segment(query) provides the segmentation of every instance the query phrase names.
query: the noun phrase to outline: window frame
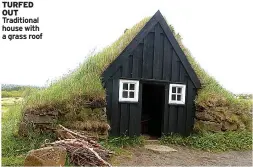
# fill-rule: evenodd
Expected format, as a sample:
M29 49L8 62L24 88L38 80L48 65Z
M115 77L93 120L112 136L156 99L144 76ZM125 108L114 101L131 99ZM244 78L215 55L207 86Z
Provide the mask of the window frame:
M177 104L181 105L185 105L186 88L186 85L184 84L170 84L169 91L169 99L168 103L170 104L174 104L178 105ZM173 87L176 87L176 91L174 94L172 91ZM177 100L177 95L181 95L181 100ZM175 95L176 96L176 100L172 100L172 95ZM182 89L180 94L179 92L178 94L178 88L181 88Z
M119 102L138 102L139 100L139 80L132 80L120 79L119 82ZM128 96L129 96L129 92L134 92L134 98L128 98L130 97L124 98L122 94L123 94L123 91L127 91L128 92ZM128 88L129 89L125 90L123 88L123 84L127 84L126 83L128 84ZM130 90L130 86L129 86L130 84L134 84L134 90Z

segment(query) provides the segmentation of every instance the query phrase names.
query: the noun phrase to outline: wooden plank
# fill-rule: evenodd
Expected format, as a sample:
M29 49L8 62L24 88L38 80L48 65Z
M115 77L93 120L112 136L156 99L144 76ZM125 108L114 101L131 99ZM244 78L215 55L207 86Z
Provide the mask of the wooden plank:
M109 79L106 84L106 103L107 101L106 110L107 118L110 122L111 119L112 105L112 95L113 89L112 91L113 87L113 80L111 79Z
M179 76L179 81L181 82L185 82L186 85L187 81L185 77L186 75L187 77L187 74L184 67L180 61L179 66L180 71Z
M142 72L143 68L143 51L144 43L142 43L141 45L140 43L140 48L138 48L139 50L138 55L139 59L138 64L138 77L141 78L143 77L143 70Z
M118 91L113 91L112 100L112 112L111 119L112 117L111 122L111 129L112 127L111 132L110 130L112 136L118 136L119 134L119 128L120 114L118 102ZM113 88L118 90L119 81L120 80L117 79L113 80Z
M171 72L172 72L171 77L171 81L174 82L178 82L179 80L179 72L180 74L179 69L180 68L179 65L178 58L175 52L174 51L173 49L172 63Z
M153 72L153 64L154 42L154 33L150 33L144 38L144 42L143 57L143 78L152 78Z
M169 132L175 132L173 133L177 132L177 106L173 105L170 105L169 108Z
M191 80L189 79L188 78L187 85L187 90L186 88L187 93L186 104L187 109L186 118L186 127L185 134L187 135L191 132L193 121L194 116L193 113L194 113L193 109L194 97L195 97L193 93L193 90L194 86Z
M141 78L142 76L142 62L143 56L142 58L143 54L143 44L139 44L135 51L134 50L133 57L133 63L132 78Z
M148 40L147 36L145 39L144 37L144 41L143 54L143 63L142 68L143 66L142 72L142 76L143 78L147 78L148 68L148 60L147 55L148 51L148 47L147 43L149 42L147 42Z
M142 79L144 78L140 79L141 81L146 82L153 82L151 83L156 84L159 83L157 84L162 83L166 83L164 84L171 82L168 80L163 80L149 79Z
M184 111L184 106L178 106L177 119L178 117L177 122L177 132L181 134L184 134L185 130L185 126Z
M153 78L156 79L162 79L163 67L163 38L162 29L160 25L161 24L157 24L156 26L155 24L155 28L154 45L154 51L153 68Z
M110 135L113 136L119 136L120 132L120 108L118 100L119 98L119 79L117 78L120 78L122 74L122 68L119 68L113 77L113 81L112 98L112 104L111 121L111 128Z
M133 103L131 104L130 105L130 112L129 112L130 114L129 119L130 117L129 122L129 136L133 137L134 136L139 136L140 134L140 122L141 124L140 114L141 110L140 109L139 104L135 103L135 104Z
M139 102L137 106L135 107L138 107L138 111L136 115L136 134L138 137L141 133L141 122L142 106L142 102L143 96L142 98L143 94L143 86L142 82L140 82L139 87Z
M131 55L129 56L128 65L128 77L131 78L133 73L133 55Z
M120 122L120 135L128 135L129 133L129 105L131 104L127 103L120 103L121 107Z
M122 64L123 68L122 69L122 77L129 78L129 71L131 71L131 69L129 69L129 56L128 56L125 62L125 63Z
M197 91L197 90L194 86L193 90L193 94L192 95L193 99L192 106L193 104L192 111L192 118L190 132L192 131L194 126L195 120L196 109L195 102L194 102L196 97Z
M172 63L173 49L169 41L165 35L163 39L164 41L164 54L163 61L164 59L163 64L163 79L166 80L171 80L171 77Z
M168 103L169 95L169 84L166 84L165 87L165 96L164 101L165 99L164 103L164 107L163 122L163 132L165 135L168 134L169 130L169 107Z

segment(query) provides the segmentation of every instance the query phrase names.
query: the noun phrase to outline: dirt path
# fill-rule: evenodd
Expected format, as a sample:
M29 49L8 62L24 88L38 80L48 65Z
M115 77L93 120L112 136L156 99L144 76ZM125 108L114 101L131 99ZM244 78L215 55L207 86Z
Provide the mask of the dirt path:
M151 151L147 150L144 148L134 148L128 149L129 153L128 155L124 155L117 157L113 160L113 165L121 165L125 166L127 165L134 166L138 165L139 166L162 166L166 165L175 166L193 166L191 165L200 166L208 165L225 166L252 166L252 151L234 151L219 153L214 153L208 152L192 149L186 147L174 146L170 146L177 150L177 152L163 153L158 153Z

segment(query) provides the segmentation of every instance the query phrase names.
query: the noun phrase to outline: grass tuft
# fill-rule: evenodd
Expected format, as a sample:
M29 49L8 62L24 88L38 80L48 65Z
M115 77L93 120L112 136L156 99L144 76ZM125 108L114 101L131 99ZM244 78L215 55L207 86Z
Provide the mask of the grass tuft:
M193 148L201 149L201 150L217 152L235 150L252 150L252 132L246 131L243 131L239 132L225 132L213 133L209 132L207 133L203 133L193 134L187 137L184 137L177 134L175 134L167 136L163 136L161 139L161 143L167 145L173 144L192 147Z
M102 142L99 142L107 148L111 150L114 150L116 148L123 148L131 146L143 146L145 141L145 140L144 136L136 136L132 137L126 136L122 136L118 137L109 137L108 139L100 141Z

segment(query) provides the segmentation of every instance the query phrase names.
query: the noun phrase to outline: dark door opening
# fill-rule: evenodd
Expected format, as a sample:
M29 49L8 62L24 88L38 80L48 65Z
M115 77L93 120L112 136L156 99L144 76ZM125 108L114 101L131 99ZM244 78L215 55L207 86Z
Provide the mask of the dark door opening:
M162 120L164 109L165 87L164 85L154 84L149 84L145 83L143 84L142 103L142 107L141 126L141 132L142 134L146 134L150 136L159 137L161 136L162 128L161 130L162 125L163 119Z

